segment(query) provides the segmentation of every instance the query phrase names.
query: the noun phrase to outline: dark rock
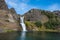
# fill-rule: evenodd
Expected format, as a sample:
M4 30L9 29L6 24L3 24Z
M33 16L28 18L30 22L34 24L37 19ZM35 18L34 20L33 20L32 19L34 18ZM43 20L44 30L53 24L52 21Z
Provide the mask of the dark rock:
M9 12L14 16L12 17L16 20L18 20L18 16L14 8L10 8L12 9L9 9Z
M15 30L15 31L19 30L20 26L18 21L17 23L18 19L18 15L15 10L14 8L8 9L7 5L6 4L5 0L0 0L0 29L3 29L3 31L8 30Z
M47 19L46 15L42 15L41 12L41 10L37 9L31 9L31 10L24 14L26 22L27 21L38 21L42 20L46 18Z
M40 17L39 17L41 13L39 10L35 9L32 9L29 11L25 14L24 13L25 19L25 20L30 21L36 21L40 19Z
M5 2L5 0L0 0L0 10L8 10L8 8Z

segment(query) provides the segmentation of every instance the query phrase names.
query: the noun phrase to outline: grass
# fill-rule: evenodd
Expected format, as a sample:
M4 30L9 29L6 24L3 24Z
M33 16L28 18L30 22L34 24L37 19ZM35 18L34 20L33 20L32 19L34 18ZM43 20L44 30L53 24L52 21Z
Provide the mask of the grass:
M60 32L60 30L54 29L56 30L51 29L39 28L38 27L39 31L41 31L52 32Z
M30 26L31 27L35 27L35 24L28 21L25 21L26 26L29 27Z
M4 32L14 32L14 30L4 30Z
M46 29L44 25L40 26L42 27L38 27L36 26L38 29L38 31L42 31L51 32L60 32L60 30L56 29L55 30L53 29ZM32 27L36 27L35 26L35 24L28 21L25 21L26 26L31 27L32 30Z

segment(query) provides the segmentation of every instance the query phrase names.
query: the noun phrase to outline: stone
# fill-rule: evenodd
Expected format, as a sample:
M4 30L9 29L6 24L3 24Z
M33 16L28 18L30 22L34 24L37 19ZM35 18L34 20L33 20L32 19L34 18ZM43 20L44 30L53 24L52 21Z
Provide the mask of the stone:
M0 10L8 10L7 4L6 4L5 0L0 0Z
M48 17L47 16L42 14L41 11L43 10L35 9L31 9L31 10L24 14L26 22L27 21L42 21L42 23L47 22L48 21ZM47 19L47 20L46 21L46 19Z

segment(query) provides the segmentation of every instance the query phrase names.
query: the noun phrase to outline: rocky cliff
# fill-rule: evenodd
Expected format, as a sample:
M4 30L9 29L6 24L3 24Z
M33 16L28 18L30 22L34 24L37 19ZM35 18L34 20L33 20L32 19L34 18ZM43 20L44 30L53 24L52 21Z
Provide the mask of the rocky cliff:
M0 0L0 10L8 10L7 4L6 4L5 0Z
M37 31L41 29L43 30L48 28L49 29L59 29L60 31L60 11L58 10L59 11L54 11L52 12L38 9L32 9L30 10L26 13L24 15L25 19L26 29L30 31ZM18 31L18 30L22 31L19 29L23 29L20 27L20 15L16 13L15 9L14 8L8 9L7 4L6 6L5 0L0 0L0 32L2 32L10 30L10 31L13 30Z
M28 12L23 15L25 16L25 21L27 21L30 22L31 24L28 23L27 25L30 25L28 27L31 27L32 28L31 24L35 24L35 27L34 28L37 27L38 28L41 27L43 30L45 29L48 28L48 29L59 29L60 28L60 11L53 11L52 13L51 11L40 10L40 9L31 9L31 10L29 10ZM27 23L27 22L26 22ZM39 25L40 25L40 26ZM42 25L42 26L41 26Z
M30 10L26 13L24 14L26 22L27 21L48 21L50 19L48 18L53 16L51 15L54 15L58 17L60 17L60 11L58 10L59 11L54 11L52 12L43 10L37 9L32 9ZM49 15L50 15L50 16L49 17Z
M17 13L16 15L16 12L14 8L8 9L7 4L6 6L5 0L0 0L0 31L3 31L1 32L9 30L13 30L17 31L18 30L20 26L18 20L19 20L18 15Z
M45 21L48 21L48 17L40 12L42 12L42 10L36 9L31 9L31 10L24 14L26 22L27 21L43 21L41 22Z
M12 14L14 19L17 21L19 20L19 17L14 8L12 8L8 10L10 11L8 12L12 12L10 13Z

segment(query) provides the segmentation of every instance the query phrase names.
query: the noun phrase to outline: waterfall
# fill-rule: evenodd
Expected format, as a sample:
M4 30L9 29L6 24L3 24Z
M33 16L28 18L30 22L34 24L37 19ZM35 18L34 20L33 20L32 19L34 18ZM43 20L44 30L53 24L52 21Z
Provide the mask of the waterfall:
M20 23L22 27L23 31L28 31L26 29L26 25L24 23L24 16L22 17L20 17L20 21L21 19Z

